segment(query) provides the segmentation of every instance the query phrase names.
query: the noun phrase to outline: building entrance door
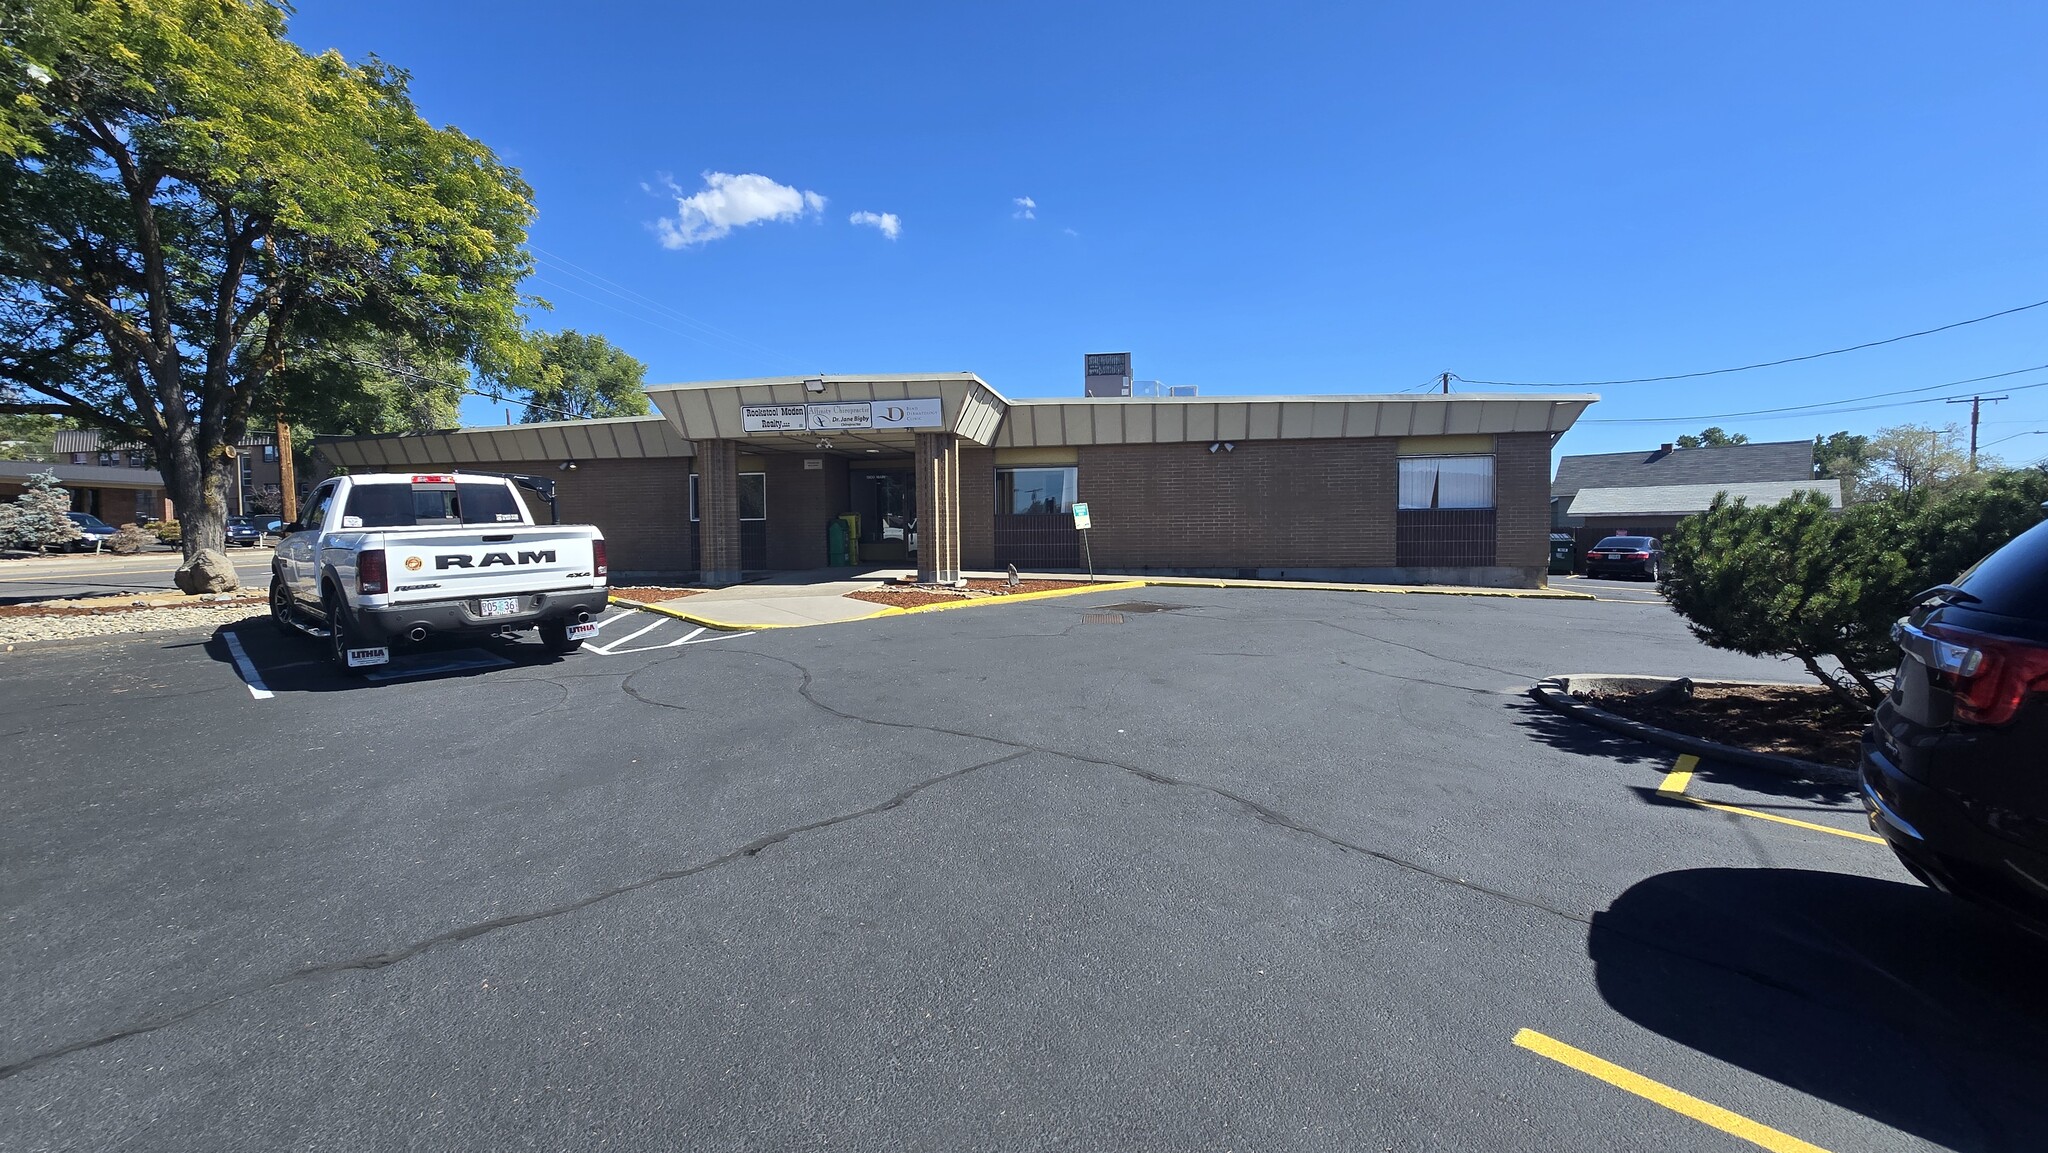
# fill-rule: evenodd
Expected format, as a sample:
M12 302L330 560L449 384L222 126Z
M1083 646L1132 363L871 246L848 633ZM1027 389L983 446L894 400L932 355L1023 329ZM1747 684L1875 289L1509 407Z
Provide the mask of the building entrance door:
M914 475L907 466L893 469L855 469L850 476L851 510L860 518L859 554L861 562L906 562L917 552L917 495Z

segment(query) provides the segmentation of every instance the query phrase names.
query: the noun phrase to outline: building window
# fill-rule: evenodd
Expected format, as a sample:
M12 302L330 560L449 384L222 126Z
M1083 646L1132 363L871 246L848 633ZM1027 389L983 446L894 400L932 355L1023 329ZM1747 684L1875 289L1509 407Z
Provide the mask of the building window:
M146 467L146 463L145 454L141 451L130 451L127 457L129 467L138 469Z
M277 463L279 459L277 445L273 443L267 443L262 446L261 453L261 460L266 463Z
M154 505L151 493L147 490L136 490L135 495L135 524L143 523L150 517L154 515Z
M1069 514L1077 496L1077 468L1072 466L1048 467L1005 468L996 470L996 513L1012 515L1047 514Z
M119 455L111 451L102 450L98 454L98 465L105 467L119 466Z
M75 465L84 465L88 463L88 454L84 452L73 452L71 455L71 463Z
M738 475L738 502L741 521L767 521L767 480L765 472L743 472ZM689 519L693 522L699 521L698 495L699 475L693 472L689 477L688 487Z
M239 455L240 467L240 484L237 491L238 514L245 515L249 512L249 499L254 487L253 460L245 453Z
M1493 456L1406 457L1399 459L1399 485L1398 508L1402 510L1440 509L1490 509L1494 507Z

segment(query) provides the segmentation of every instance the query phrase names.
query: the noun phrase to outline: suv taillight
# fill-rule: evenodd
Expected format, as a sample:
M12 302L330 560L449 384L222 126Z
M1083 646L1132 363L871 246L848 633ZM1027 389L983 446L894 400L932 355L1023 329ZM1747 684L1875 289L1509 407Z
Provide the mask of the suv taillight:
M364 596L385 594L388 590L388 577L385 550L364 550L358 556L358 594Z
M2000 725L2009 722L2031 693L2048 689L2048 648L1941 624L1927 624L1919 630L1930 640L1927 662L1941 683L1954 695L1954 719L1968 724Z
M608 568L606 548L605 543L602 539L593 541L593 572L596 577L608 579Z

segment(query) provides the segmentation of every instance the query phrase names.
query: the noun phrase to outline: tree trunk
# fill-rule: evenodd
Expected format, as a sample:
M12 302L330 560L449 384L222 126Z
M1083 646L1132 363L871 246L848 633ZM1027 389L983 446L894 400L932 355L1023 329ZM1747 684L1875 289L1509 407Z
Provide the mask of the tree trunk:
M1829 689L1837 701L1853 712L1864 712L1874 707L1875 699L1866 700L1860 699L1838 680L1823 669L1813 655L1803 651L1794 651L1795 655L1809 672L1813 676Z
M163 478L175 507L182 538L181 548L184 559L189 561L205 548L224 552L227 507L222 485L227 475L224 466L234 464L222 457L202 457L197 445L188 440L174 441L159 447Z

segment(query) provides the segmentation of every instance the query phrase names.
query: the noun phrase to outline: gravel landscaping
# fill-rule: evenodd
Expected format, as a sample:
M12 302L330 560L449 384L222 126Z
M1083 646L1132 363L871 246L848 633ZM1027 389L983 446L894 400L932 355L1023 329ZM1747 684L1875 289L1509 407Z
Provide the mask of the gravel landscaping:
M919 585L909 582L893 583L871 590L863 590L847 594L848 598L900 608L910 608L945 602L1071 588L1083 587L1089 582L1062 580L1024 580L1013 588L1002 578L972 578L965 587Z
M144 597L124 596L0 606L0 646L10 647L20 643L166 630L216 628L267 615L263 596L243 593L226 600L179 594L154 594Z
M1688 699L1655 699L1647 694L1573 693L1575 698L1621 716L1683 734L1761 752L1780 754L1829 765L1852 766L1857 762L1861 732L1870 723L1870 713L1846 711L1827 690L1819 686L1765 685L1698 685Z

